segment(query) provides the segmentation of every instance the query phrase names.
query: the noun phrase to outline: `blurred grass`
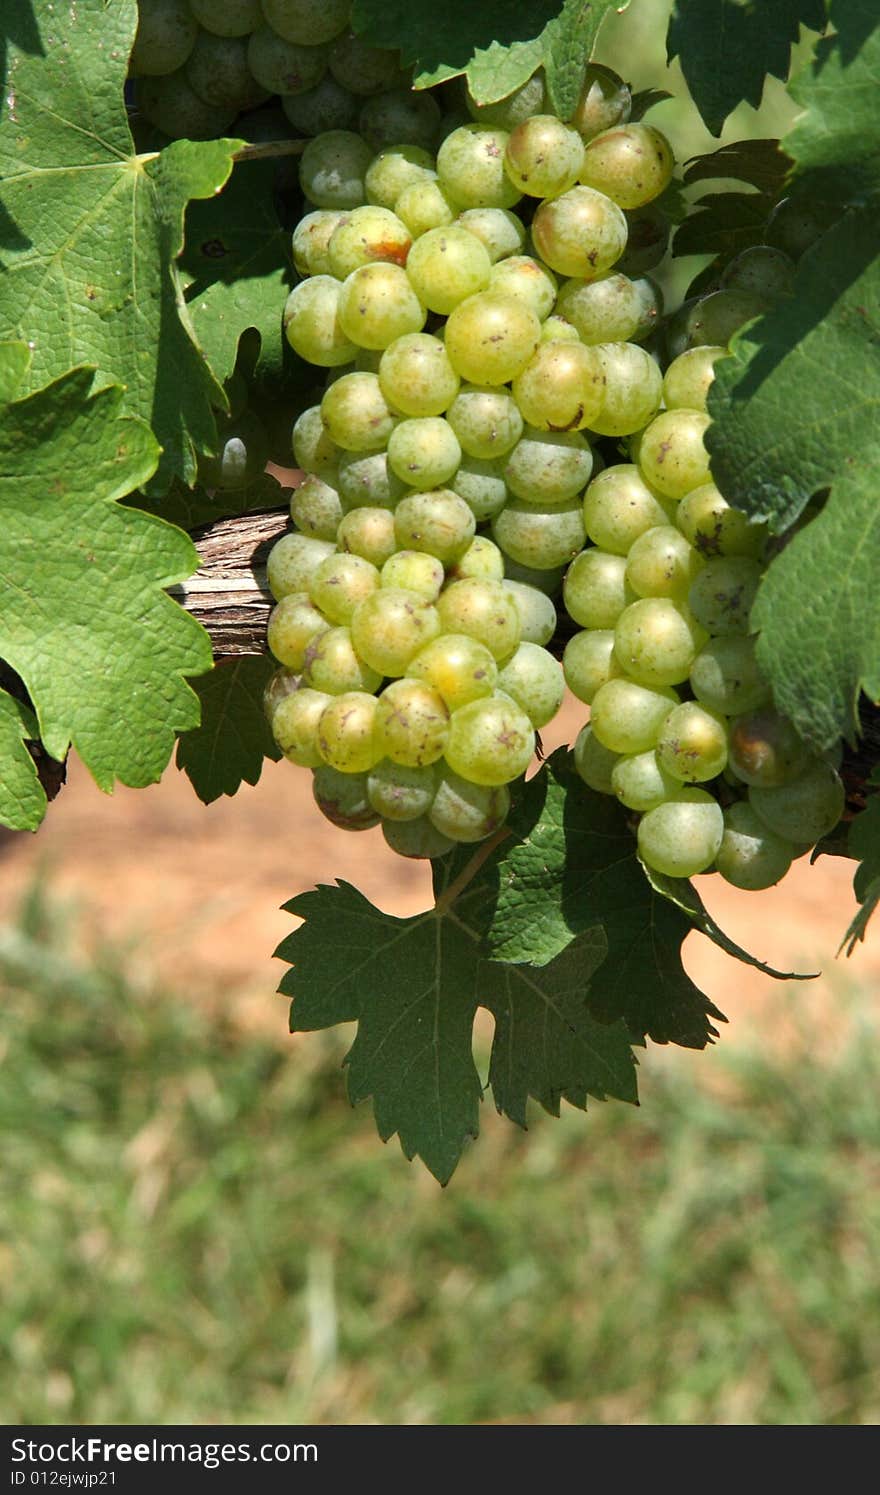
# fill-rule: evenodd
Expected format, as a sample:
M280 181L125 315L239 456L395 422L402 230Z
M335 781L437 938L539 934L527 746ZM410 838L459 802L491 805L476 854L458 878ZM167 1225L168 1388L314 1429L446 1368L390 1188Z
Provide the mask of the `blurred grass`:
M596 1106L556 1121L537 1115L527 1138L484 1106L484 1133L446 1191L376 1138L369 1110L352 1113L343 1099L342 1037L275 1041L217 1020L197 995L132 988L113 952L86 961L71 954L73 931L36 890L16 923L0 930L0 1103L4 1140L0 1180L0 1400L7 1422L470 1423L493 1420L599 1423L874 1424L880 1417L880 1050L857 996L842 1000L836 1050L822 1053L806 1015L795 1048L736 1058L652 1050L642 1061L643 1109Z

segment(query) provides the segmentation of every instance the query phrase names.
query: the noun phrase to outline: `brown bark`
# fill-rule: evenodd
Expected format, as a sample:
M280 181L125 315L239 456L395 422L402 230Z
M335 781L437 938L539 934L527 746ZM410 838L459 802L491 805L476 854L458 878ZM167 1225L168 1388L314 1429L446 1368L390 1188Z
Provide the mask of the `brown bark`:
M264 653L266 648L266 627L273 603L266 577L266 559L273 545L289 526L289 511L280 509L219 520L194 532L193 539L201 560L200 570L181 586L171 587L168 591L209 631L216 659Z

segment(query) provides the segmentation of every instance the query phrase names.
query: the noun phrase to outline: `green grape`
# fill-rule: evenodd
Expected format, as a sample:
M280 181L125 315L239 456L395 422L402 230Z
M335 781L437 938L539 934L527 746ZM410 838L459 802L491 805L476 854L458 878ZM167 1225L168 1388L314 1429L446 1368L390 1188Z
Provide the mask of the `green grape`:
M679 503L675 515L675 522L684 537L697 552L703 557L740 555L758 557L762 551L766 535L766 526L752 522L742 511L730 506L713 483L706 483L688 493Z
M348 26L351 9L351 0L261 0L263 14L269 25L286 40L303 45L314 46L333 39Z
M687 679L698 652L706 640L706 635L683 604L664 597L650 597L630 604L620 615L615 626L615 654L625 673L639 683L651 687L677 685Z
M172 139L187 138L195 140L213 139L226 133L233 120L235 111L206 104L187 82L184 68L176 72L157 77L145 77L139 80L137 95L138 106L146 120Z
M512 596L516 604L520 622L520 636L523 641L542 646L548 644L556 632L558 620L555 607L550 597L533 585L508 578L502 582L505 591Z
M577 278L566 281L560 290L557 300L557 312L574 326L580 339L588 345L629 340L639 323L640 309L639 297L633 282L623 274L612 272L592 281L587 281Z
M705 782L714 778L726 767L728 756L728 732L725 718L694 701L687 701L673 708L664 721L656 745L657 760L664 772L680 782Z
M272 717L271 727L274 739L285 758L299 766L315 768L323 762L317 745L319 721L327 704L333 699L329 694L301 686L295 693L290 694L279 704Z
M421 648L409 662L407 669L409 676L427 683L437 692L451 713L475 700L491 696L497 683L498 667L489 649L477 639L462 633L444 632Z
M638 464L647 482L665 496L678 500L712 479L703 437L711 419L705 412L675 409L659 414L642 434L639 449Z
M252 411L245 409L236 421L218 421L219 452L214 455L200 454L198 464L199 481L207 488L226 490L243 488L258 479L264 470L268 454L268 438L262 422Z
M349 451L362 452L377 451L385 446L396 424L396 417L386 403L376 374L365 372L355 372L341 376L326 392L321 403L322 419L331 438L337 445ZM340 463L340 482L343 481Z
M321 417L320 406L316 405L308 408L301 413L294 424L292 440L294 457L299 467L309 474L313 474L334 487L336 482L341 451L328 435Z
M326 209L351 209L363 205L366 199L365 176L373 158L370 149L358 135L350 131L332 130L315 137L307 144L300 161L300 183L308 199L318 207Z
M748 791L749 803L761 821L778 836L796 843L813 845L835 828L845 808L845 793L844 786L835 768L824 759L817 759L795 780L777 787L751 786Z
M587 534L596 546L611 553L626 556L639 537L654 527L666 525L669 519L668 510L647 485L636 467L631 464L616 464L603 470L588 486L584 499L584 514Z
M437 167L440 182L462 209L485 207L512 208L521 195L504 172L504 152L509 138L506 131L476 123L461 125L445 138L438 152Z
M504 823L510 808L510 795L505 785L477 785L446 766L439 776L434 799L429 814L430 821L437 831L454 843L472 843L484 840Z
M601 133L627 121L630 116L632 100L629 86L611 69L597 63L589 63L585 71L580 97L570 120L571 125L588 141Z
M339 549L362 557L378 567L382 567L395 552L397 547L393 515L390 510L379 507L365 507L355 509L345 515L340 522L337 533L337 542Z
M425 92L417 93L410 89L395 89L370 98L362 107L359 118L359 131L375 151L401 142L414 144L430 150L439 136L441 116L439 107L431 94Z
M358 120L358 102L349 91L341 87L329 72L314 87L300 94L281 96L281 106L286 117L298 134L315 136L337 130L353 132Z
M455 843L435 828L426 815L404 823L384 820L382 827L383 835L389 847L398 854L408 858L421 859L435 859L447 854L454 848Z
M612 752L620 754L636 754L655 748L664 721L672 707L680 703L677 694L670 688L650 688L623 677L610 679L598 689L591 704L591 723L598 740Z
M637 296L639 308L639 320L629 341L639 343L650 340L661 324L665 305L663 293L659 285L649 277L643 276L633 280L633 286Z
M284 595L273 609L268 622L267 639L270 651L281 664L290 670L297 671L302 669L308 645L316 635L329 627L327 620L310 599L307 592L297 592Z
M273 673L264 689L262 700L263 710L270 727L275 713L282 701L300 689L299 676L295 671L281 667Z
M567 504L589 481L593 464L593 455L585 437L576 432L546 432L527 426L523 436L511 451L504 466L505 481L511 492L524 503L548 507Z
M655 128L639 123L626 123L609 129L594 137L587 146L580 175L581 182L605 194L622 208L632 210L643 206L657 198L667 187L672 177L674 162L672 150L666 137Z
M529 117L542 111L545 103L545 84L543 70L539 70L511 94L499 101L489 104L478 104L473 98L468 88L466 92L466 103L468 111L475 122L509 131Z
M565 683L562 666L546 649L529 642L521 642L513 655L508 659L499 672L498 688L517 703L525 713L534 728L539 729L551 721L560 709L564 697Z
M571 129L553 115L535 114L515 127L507 140L504 152L504 170L518 192L539 198L555 197L574 185L584 164L584 143L577 130Z
M464 457L449 485L469 506L478 524L492 518L501 511L510 496L504 476L504 468L501 462L482 461L471 457Z
M330 698L318 722L317 743L322 760L340 773L366 773L377 764L382 753L377 745L375 731L379 704L373 694L360 691L351 691Z
M410 661L420 648L440 633L441 625L437 610L425 597L403 588L381 587L362 603L355 613L351 627L354 646L365 661L382 676L398 677L404 674Z
M453 562L464 552L473 538L476 526L473 513L463 499L449 489L437 489L422 493L414 493L401 500L395 511L395 529L399 548L421 550L433 555L446 564Z
M585 537L581 502L577 499L542 509L518 499L510 501L492 522L492 536L503 552L515 562L536 570L552 570L567 563L582 549Z
M295 267L302 276L330 275L329 242L337 226L350 216L341 210L318 209L306 214L298 223L292 235L292 250Z
M459 214L456 220L457 224L478 238L483 244L493 265L508 256L521 254L524 246L526 234L525 229L520 219L508 209L487 207L466 209Z
M191 53L198 34L198 26L186 0L151 0L150 6L138 5L137 30L130 60L130 72L131 76L171 74L182 67Z
M324 541L335 541L338 526L343 514L342 504L337 489L310 472L292 494L290 506L291 517L298 531Z
M603 276L621 256L626 244L627 226L623 213L611 199L587 186L576 186L557 198L544 201L538 208L532 224L532 237L540 258L559 274L593 280Z
M344 332L339 317L339 306L342 287L331 275L315 274L294 287L288 297L284 308L283 321L285 336L295 352L308 362L324 367L336 367L350 363L355 357L357 349Z
M623 673L614 651L614 632L609 629L586 629L571 636L565 648L562 663L565 681L574 696L589 705L599 689L608 680L619 677Z
M620 756L606 748L595 735L590 725L585 725L579 733L574 745L574 762L577 773L588 787L599 793L612 795L612 773Z
M751 631L749 619L762 572L759 562L748 557L721 557L710 559L692 584L688 596L689 607L698 621L712 636L746 635Z
M407 272L411 285L421 301L432 311L446 315L468 297L483 289L489 284L491 265L487 251L480 241L466 230L454 225L436 228L423 234L414 244L407 262Z
M496 545L485 536L476 535L466 550L449 569L449 580L476 579L484 579L502 581L504 577L504 557Z
M376 740L382 755L399 764L410 767L425 767L438 761L443 755L450 727L450 713L441 695L422 679L400 678L388 685L379 698L376 720Z
M378 152L368 165L365 178L366 197L368 201L396 211L396 206L402 193L410 184L421 181L429 181L435 178L434 159L428 152L417 146L404 144L398 144Z
M438 599L437 609L444 633L465 634L483 644L497 661L504 660L518 647L521 635L519 611L513 597L504 588L501 582L487 579L468 578L449 584Z
M727 347L734 334L755 317L762 315L768 310L770 304L766 299L742 290L724 289L685 301L666 326L667 355L673 361L688 349L705 345Z
M465 384L447 409L447 418L460 442L463 451L470 457L485 461L493 460L504 455L514 447L523 432L523 419L508 389Z
M550 271L536 259L528 255L510 255L491 267L489 286L490 291L517 299L530 308L541 322L551 313L555 304L558 286L556 279Z
M765 243L781 250L796 262L827 229L832 221L835 210L826 204L786 197L777 204L768 220L765 233Z
M356 607L380 586L380 574L376 567L362 558L351 554L338 553L321 562L311 579L310 594L313 604L334 624L350 624Z
M787 783L798 777L806 768L809 756L808 749L789 720L766 704L738 716L732 725L730 743L730 764L738 779L750 785L765 787L776 787Z
M715 362L729 354L724 346L701 345L687 350L672 361L666 371L663 382L664 402L668 409L679 408L706 411L708 392L715 378Z
M416 593L430 602L436 601L445 580L444 566L435 556L419 551L405 549L399 550L385 561L381 571L381 583L383 587L401 588Z
M293 593L308 591L312 575L323 560L334 552L334 546L330 543L296 533L287 533L280 538L271 549L267 561L267 577L270 590L277 601Z
M583 550L575 557L566 574L563 587L563 599L565 607L573 621L583 628L613 629L622 612L634 599L626 579L626 558L594 548Z
M407 416L419 417L439 416L445 412L456 398L460 387L460 379L450 363L444 344L436 337L423 333L412 333L394 340L382 353L378 373L381 389L390 406Z
M696 698L709 708L729 716L752 711L769 700L770 688L761 675L755 654L755 641L753 637L730 636L710 639L694 660L690 674L690 684Z
M326 629L314 637L306 648L302 676L304 683L334 696L354 691L376 692L383 674L369 665L356 649L351 630L344 625Z
M456 217L456 205L438 181L425 179L410 183L401 193L395 204L395 211L409 229L414 239L418 239L430 232L440 230L453 224Z
M527 424L537 430L557 433L583 429L594 425L603 401L603 369L601 359L594 350L576 342L541 342L529 361L513 382L513 395Z
M611 772L612 791L624 806L639 813L648 812L677 794L681 786L679 781L668 774L660 765L656 751L650 750L642 753L620 757Z
M414 767L403 765L385 757L368 774L367 791L370 804L384 819L403 823L412 821L427 815L435 797L439 773L433 765Z
M400 61L398 52L370 46L360 37L349 34L339 37L333 44L330 54L330 68L333 75L340 84L354 94L364 98L398 86L400 79Z
M641 818L638 828L638 844L639 854L648 867L667 876L688 878L706 870L712 865L721 843L724 826L723 813L717 801L706 791L693 788L682 788L675 796L652 809Z
M188 84L205 103L237 113L265 101L267 94L255 81L249 69L246 39L218 37L201 31L190 54L185 70Z
M634 278L642 276L659 265L667 252L671 228L670 221L655 202L644 207L626 213L628 234L626 250L619 260L617 267L620 272Z
M791 295L794 289L795 265L792 259L781 250L765 244L748 247L733 259L722 272L721 283L723 288L737 290L757 295L774 301L783 296Z
M704 564L701 558L678 529L668 524L661 524L645 532L633 543L627 559L626 582L639 597L682 597Z
M535 733L527 714L512 700L499 694L459 707L451 717L445 752L446 761L451 769L469 782L486 786L496 786L508 783L525 772L534 754L535 746Z
M247 61L250 72L258 84L270 94L297 95L312 89L321 81L327 70L328 52L326 47L296 45L286 41L268 26L264 24L252 33L247 44ZM311 200L324 207L357 205L337 201L323 202L309 191L301 168L301 181Z
M791 843L768 829L747 802L737 802L724 811L724 832L716 857L717 870L726 881L739 888L751 891L764 889L776 884L785 876L792 862L794 849Z
M627 435L642 429L656 414L662 400L662 374L654 360L644 349L633 343L620 342L598 344L591 351L599 357L602 397L598 411L591 422L592 429L605 436Z
M367 204L344 215L333 233L328 246L328 257L331 273L341 281L363 266L376 262L391 262L399 266L405 266L412 242L411 236L406 227L394 213L377 205Z
M357 452L344 452L341 456L337 481L338 491L346 511L361 507L392 509L405 491L405 487L388 468L387 455L385 450L367 453Z
M260 0L189 0L189 7L196 20L203 29L217 35L226 36L243 36L249 34L263 23L264 18ZM150 9L155 4L155 0L149 0Z
M420 331L426 319L426 312L413 290L405 270L398 264L376 263L361 267L348 276L342 286L339 301L339 320L345 334L360 347L375 350L383 350L402 335Z
M581 341L575 327L562 316L554 314L546 318L541 324L541 343L550 342L565 342L577 344Z
M353 831L368 830L379 823L379 816L373 809L367 796L367 774L342 773L328 765L323 764L315 770L313 777L313 792L316 803L322 814L338 828Z
M454 475L461 458L461 449L453 430L440 416L404 419L397 425L388 441L388 461L395 475L412 489L425 490L440 487Z

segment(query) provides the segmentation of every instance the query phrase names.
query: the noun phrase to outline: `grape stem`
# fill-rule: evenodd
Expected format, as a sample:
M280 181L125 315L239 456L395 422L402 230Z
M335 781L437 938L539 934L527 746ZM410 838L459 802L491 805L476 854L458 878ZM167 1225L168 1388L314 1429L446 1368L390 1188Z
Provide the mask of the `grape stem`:
M446 914L457 899L474 878L491 854L511 833L506 827L501 827L479 845L474 854L459 874L435 902L434 915L441 917Z
M270 158L276 158L302 154L308 144L308 140L280 140L274 141L242 144L232 155L233 162L239 162ZM139 164L145 164L159 158L161 151L151 151L138 154L136 158Z

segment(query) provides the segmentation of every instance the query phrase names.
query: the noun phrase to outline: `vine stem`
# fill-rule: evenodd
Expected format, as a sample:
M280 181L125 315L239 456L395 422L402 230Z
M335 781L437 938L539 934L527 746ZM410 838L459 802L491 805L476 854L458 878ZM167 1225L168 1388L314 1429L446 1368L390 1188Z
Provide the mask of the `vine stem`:
M459 874L435 902L434 914L440 916L446 913L474 878L493 851L512 834L505 827L501 827L479 845L477 850Z
M233 153L232 161L237 162L289 156L302 154L309 142L305 140L279 140L274 141L245 144ZM137 161L144 164L157 159L161 155L161 151L151 151L138 154Z

